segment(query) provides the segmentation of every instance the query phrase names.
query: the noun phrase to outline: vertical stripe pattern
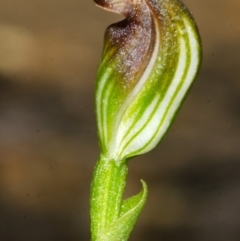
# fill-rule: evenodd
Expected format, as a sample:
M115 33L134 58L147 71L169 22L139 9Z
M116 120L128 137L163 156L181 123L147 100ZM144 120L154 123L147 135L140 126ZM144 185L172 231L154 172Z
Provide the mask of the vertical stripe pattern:
M126 19L118 23L109 26L105 34L105 44L97 75L96 96L96 106L98 130L102 155L107 159L121 160L150 151L160 142L173 120L198 71L201 57L201 46L197 28L191 15L183 4L178 0L95 0L98 5L108 10L124 15Z

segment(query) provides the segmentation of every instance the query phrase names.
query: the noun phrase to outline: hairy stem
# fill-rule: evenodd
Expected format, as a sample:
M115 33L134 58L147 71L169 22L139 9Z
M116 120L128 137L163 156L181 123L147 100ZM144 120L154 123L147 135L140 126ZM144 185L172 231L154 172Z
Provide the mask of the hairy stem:
M102 158L100 158L95 168L91 185L90 211L91 219L91 223L92 241L100 241L99 237L102 237L105 232L106 228L112 223L117 220L120 214L122 202L122 196L125 188L126 178L128 170L127 165L124 163L118 166L114 160L105 160Z

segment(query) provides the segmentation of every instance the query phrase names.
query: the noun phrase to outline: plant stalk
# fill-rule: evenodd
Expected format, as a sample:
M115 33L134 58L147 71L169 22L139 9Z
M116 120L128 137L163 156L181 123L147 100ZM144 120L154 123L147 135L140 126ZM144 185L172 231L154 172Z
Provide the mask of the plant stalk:
M91 223L91 229L92 237L91 241L104 241L108 239L104 238L100 238L105 236L106 228L111 224L118 219L120 214L122 203L122 198L125 187L126 181L127 172L128 172L127 164L123 162L118 166L114 160L104 160L101 156L95 167L93 178L91 185L90 209Z

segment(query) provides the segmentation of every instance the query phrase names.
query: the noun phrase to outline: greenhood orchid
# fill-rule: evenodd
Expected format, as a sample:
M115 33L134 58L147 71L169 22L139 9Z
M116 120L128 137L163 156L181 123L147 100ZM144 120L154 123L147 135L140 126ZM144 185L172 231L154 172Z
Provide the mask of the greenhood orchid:
M96 4L104 9L123 15L125 19L108 27L105 34L104 47L97 74L96 91L96 108L99 142L101 150L101 155L95 170L91 188L91 223L92 241L123 241L127 240L140 213L145 203L147 195L147 185L142 181L144 190L137 195L122 202L122 197L125 186L125 181L127 173L127 161L131 157L145 153L153 149L162 139L172 122L192 83L195 78L199 68L201 57L201 46L198 31L192 16L180 0L95 0Z

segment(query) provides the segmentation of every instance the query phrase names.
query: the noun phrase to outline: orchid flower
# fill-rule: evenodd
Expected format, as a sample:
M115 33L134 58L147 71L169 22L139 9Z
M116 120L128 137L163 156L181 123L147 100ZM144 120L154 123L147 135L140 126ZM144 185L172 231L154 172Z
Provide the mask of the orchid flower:
M146 201L147 195L147 185L142 181L143 189L138 195L122 200L127 172L127 163L130 158L150 151L160 142L173 121L184 99L198 72L201 60L201 48L200 39L197 28L192 16L180 0L95 0L96 4L104 9L125 16L124 20L109 26L105 32L104 47L97 74L96 89L96 110L99 142L101 154L94 172L91 188L91 241L127 241L129 236Z

